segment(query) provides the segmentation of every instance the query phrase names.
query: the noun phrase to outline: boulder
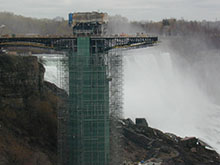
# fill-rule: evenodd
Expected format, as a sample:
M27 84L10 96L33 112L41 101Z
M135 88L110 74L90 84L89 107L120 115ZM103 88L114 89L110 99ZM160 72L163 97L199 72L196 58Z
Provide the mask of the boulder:
M136 118L136 125L139 126L148 127L148 124L145 118Z

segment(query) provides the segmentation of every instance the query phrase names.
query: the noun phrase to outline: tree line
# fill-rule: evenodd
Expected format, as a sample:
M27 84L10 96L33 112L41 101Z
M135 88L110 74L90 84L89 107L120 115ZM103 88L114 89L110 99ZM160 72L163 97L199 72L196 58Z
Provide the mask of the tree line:
M188 21L183 19L179 20L174 18L168 19L164 19L158 22L152 21L135 21L131 22L126 18L119 15L109 17L109 22L108 26L109 34L114 34L127 33L129 34L138 32L142 32L150 34L166 36L190 36L194 35L197 36L201 36L201 35L215 38L215 37L219 38L220 32L220 21L210 22L212 21ZM22 35L26 34L26 35L30 34L35 35L68 35L72 34L72 29L68 25L68 21L60 17L53 19L39 19L17 15L7 12L0 12L0 26L5 25L0 30L0 35L11 34L18 34Z
M39 19L28 17L26 17L7 12L0 12L0 26L2 26L2 28L0 28L0 35L13 35L11 34L20 35L67 35L71 34L71 29L68 25L67 21L63 19Z

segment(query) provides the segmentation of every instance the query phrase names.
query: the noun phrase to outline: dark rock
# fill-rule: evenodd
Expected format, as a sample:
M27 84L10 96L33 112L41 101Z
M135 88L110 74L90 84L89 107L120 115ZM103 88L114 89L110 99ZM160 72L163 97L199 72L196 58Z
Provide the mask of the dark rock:
M145 118L136 118L136 125L139 126L148 127L148 124Z
M57 114L58 109L65 103L65 99L67 96L66 92L58 88L53 84L44 81L44 74L45 70L42 64L38 63L37 57L29 56L18 56L0 55L0 126L1 124L0 133L0 165L8 165L6 164L15 165L48 165L57 164L57 129L58 125Z
M124 125L130 126L134 126L136 124L129 118L127 119L123 119L123 122L126 124Z
M32 156L32 157L24 161L24 165L52 165L52 164L49 159L47 155L41 152L35 152Z
M196 147L198 144L199 146L198 139L194 137L186 137L180 140L180 144L184 146L185 147L190 147L188 148Z
M220 165L220 157L218 153L213 150L205 149L207 148L205 143L194 137L181 138L173 134L165 133L153 128L147 127L140 127L138 124L130 126L126 124L122 126L122 140L124 144L124 148L123 159L129 162L133 162L133 164L144 160L144 163L147 165L153 164L168 165Z

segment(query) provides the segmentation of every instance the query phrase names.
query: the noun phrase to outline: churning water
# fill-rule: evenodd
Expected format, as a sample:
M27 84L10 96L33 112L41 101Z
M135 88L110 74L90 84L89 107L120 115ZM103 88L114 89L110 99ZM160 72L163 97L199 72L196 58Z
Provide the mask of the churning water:
M138 117L145 117L148 121L149 125L163 131L173 133L183 137L188 136L195 136L206 142L215 148L220 153L220 109L218 106L211 103L206 95L198 86L192 77L184 71L184 69L179 70L173 59L175 55L168 52L161 51L156 47L142 49L132 50L124 52L124 104L124 116L133 118Z

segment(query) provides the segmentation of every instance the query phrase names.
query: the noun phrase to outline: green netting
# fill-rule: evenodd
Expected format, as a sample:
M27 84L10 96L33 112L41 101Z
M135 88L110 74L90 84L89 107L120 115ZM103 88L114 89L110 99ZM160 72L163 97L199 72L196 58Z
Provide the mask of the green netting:
M78 37L77 40L77 52L71 52L69 57L69 106L70 104L69 113L70 116L69 121L69 139L68 137L69 144L70 158L69 165L108 165L109 159L109 83L107 80L107 67L104 62L104 59L101 54L90 54L90 38L86 37Z

